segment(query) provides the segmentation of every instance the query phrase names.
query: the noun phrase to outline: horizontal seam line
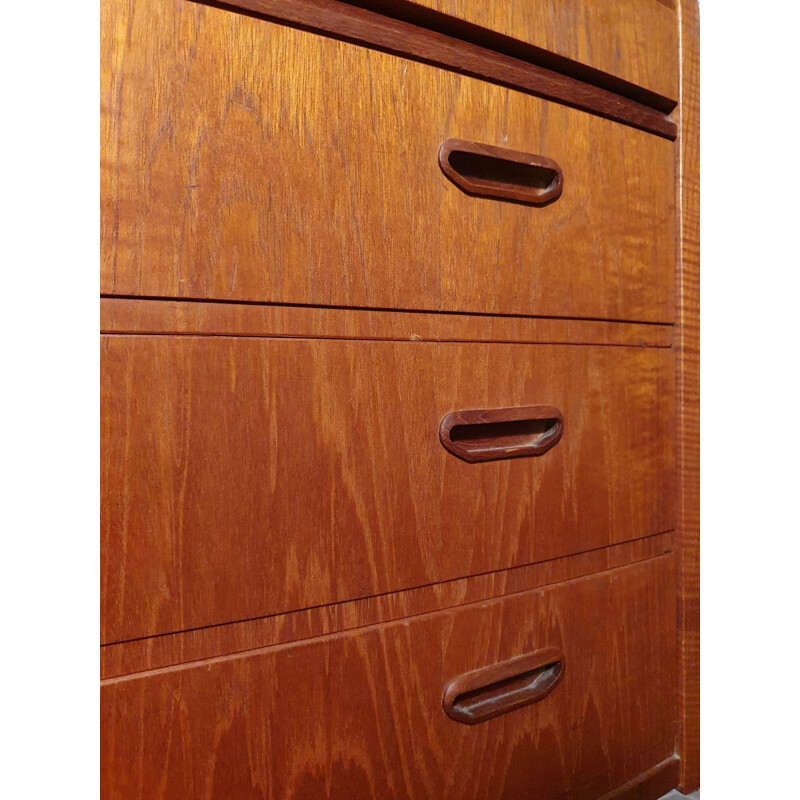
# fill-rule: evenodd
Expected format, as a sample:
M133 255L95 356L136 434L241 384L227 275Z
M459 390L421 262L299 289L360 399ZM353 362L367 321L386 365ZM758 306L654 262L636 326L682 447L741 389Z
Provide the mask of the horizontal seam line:
M630 343L586 341L532 340L430 338L422 337L418 339L403 337L390 338L384 337L333 336L301 334L295 335L268 333L219 333L171 331L101 330L101 335L108 336L176 337L226 339L275 339L305 341L354 341L384 343L393 342L405 342L411 344L476 344L525 345L529 346L546 345L593 347L626 347L640 349L670 349L673 343Z
M493 318L509 319L575 322L594 322L615 325L644 325L656 327L673 328L676 323L647 320L627 319L613 319L597 317L535 315L487 312L420 309L322 304L289 303L251 300L238 300L218 298L205 298L170 296L129 295L100 293L100 300L122 300L155 302L242 306L284 309L299 309L362 312L360 313L417 314L440 318L453 317Z
M343 605L349 603L381 598L402 593L456 582L461 580L508 572L514 570L548 563L562 559L611 549L635 541L644 541L673 533L675 529L672 528L645 536L611 544L554 557L540 561L534 561L497 570L492 570L460 576L442 581L434 581L409 587L344 600L301 607L259 616L246 618L145 636L101 644L101 648L154 639L256 621L323 608Z
M455 609L464 609L483 603L501 600L552 586L589 579L610 572L665 557L672 553L670 548L663 552L630 561L625 563L565 579L477 599L466 603L449 605L438 608L384 620L380 620L294 640L249 648L237 651L180 662L157 668L142 670L102 679L101 685L108 685L153 675L169 673L211 662L219 663L235 659L249 653L279 649L283 650L300 644L329 639L336 636L382 625L400 624L412 620L428 617ZM668 531L651 536L666 535Z

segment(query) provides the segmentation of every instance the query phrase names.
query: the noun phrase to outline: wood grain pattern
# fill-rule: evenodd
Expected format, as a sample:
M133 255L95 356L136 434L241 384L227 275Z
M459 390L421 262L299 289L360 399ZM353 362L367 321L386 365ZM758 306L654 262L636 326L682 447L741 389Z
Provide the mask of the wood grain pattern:
M665 115L675 107L674 101L625 81L540 49L534 50L531 46L466 23L458 25L459 31L453 31L455 19L428 11L420 26L419 19L409 20L407 15L386 15L386 10L397 8L393 3L366 0L356 3L327 0L237 0L224 4L211 1L210 6L235 9L261 19L292 25L359 44L522 91L627 124L672 140L678 135L675 123ZM444 27L437 22L443 19L448 20ZM421 8L406 4L404 8Z
M665 349L494 345L235 338L104 336L101 353L102 641L106 643L228 622L361 597L534 562L673 529L674 374L672 353ZM447 452L438 441L439 420L453 408L555 405L564 415L565 431L559 445L542 457L467 465Z
M533 787L541 800L560 797L584 800L589 786L595 797L668 758L674 743L675 620L674 573L670 556L593 577L511 597L320 640L105 682L102 689L102 796L108 800L179 798L259 798L280 800L366 798L481 800L529 798ZM545 700L477 726L460 725L448 719L441 710L441 689L453 676L548 645L563 650L569 665L560 686Z
M671 323L674 317L674 162L671 142L578 111L432 67L228 11L174 0L105 0L103 17L102 126L101 290L103 294L555 316ZM541 209L465 196L440 172L437 151L447 138L462 138L543 155L560 163L568 187L557 202Z
M381 311L322 307L285 306L215 302L130 299L107 297L100 300L101 333L179 334L241 336L268 336L292 338L359 339L373 340L574 344L598 344L614 346L670 347L672 343L672 326L666 325L506 316Z
M688 794L700 786L700 355L700 291L699 104L699 12L696 0L680 0L681 37L681 130L678 159L681 210L677 276L679 304L675 343L677 395L678 399L676 466L679 478L678 506L677 510L679 557L678 561L680 690L679 707L681 721L678 750L681 760L681 790Z
M668 98L677 99L679 74L677 21L675 11L668 0L664 3L653 0L540 0L533 2L470 0L384 0L377 3L364 0L364 4L380 10L395 9L399 12L408 7L418 5L533 45L538 49L587 65ZM591 76L581 75L584 80L592 80Z
M102 0L102 169L102 382L102 793L107 798L436 798L574 800L653 800L679 781L687 792L699 782L697 458L697 8L682 3L681 142L666 115L677 94L675 10L651 0L479 3L475 0L235 0L247 13L180 0ZM451 136L545 155L565 168L565 191L556 204L534 209L462 195L438 170L437 148ZM448 410L552 403L566 413L565 437L549 454L525 461L465 465L440 448L437 424ZM563 651L568 668L542 701L471 727L451 722L442 711L443 690L453 680L549 647ZM680 271L675 285L675 152L680 178ZM680 300L675 351L671 347L676 291ZM669 531L678 523L680 550L673 558Z
M235 623L101 646L101 678L109 678L281 644L322 636L480 601L577 578L655 557L671 551L671 533L664 533L603 548L514 568L448 581L408 590Z

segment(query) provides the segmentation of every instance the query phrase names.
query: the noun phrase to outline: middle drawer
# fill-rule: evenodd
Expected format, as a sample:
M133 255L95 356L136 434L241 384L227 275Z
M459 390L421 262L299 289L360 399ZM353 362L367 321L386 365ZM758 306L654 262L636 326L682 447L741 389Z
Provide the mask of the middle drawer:
M658 348L587 346L114 335L102 338L102 637L109 642L234 621L418 586L571 554L672 529L673 399L672 351ZM452 411L549 405L564 417L562 439L540 456L466 463L440 443L440 422ZM514 446L537 432L513 425L485 430L461 428L459 445L481 449L486 441Z

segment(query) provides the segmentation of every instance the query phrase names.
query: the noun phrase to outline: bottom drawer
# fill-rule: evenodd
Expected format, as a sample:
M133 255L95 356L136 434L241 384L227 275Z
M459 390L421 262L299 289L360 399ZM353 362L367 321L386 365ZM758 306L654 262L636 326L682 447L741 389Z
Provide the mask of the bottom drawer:
M668 555L604 573L476 604L286 646L281 646L108 681L102 688L102 797L107 798L343 799L514 798L596 797L672 755L674 748L675 612L672 556ZM444 714L444 688L463 674L543 650L558 654L562 670L556 683L557 667L493 676L489 681L462 679L455 711L476 715L509 707L541 690L544 698L476 724L464 724Z

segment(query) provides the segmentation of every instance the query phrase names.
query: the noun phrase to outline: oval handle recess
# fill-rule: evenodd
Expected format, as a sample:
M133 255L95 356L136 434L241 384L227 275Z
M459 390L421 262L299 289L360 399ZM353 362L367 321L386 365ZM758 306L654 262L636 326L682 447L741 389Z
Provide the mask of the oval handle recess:
M563 172L556 162L546 157L457 139L449 139L441 145L438 158L441 169L448 178L466 193L477 196L504 199L532 205L544 205L554 201L561 195L563 187Z
M557 648L548 647L533 653L525 655L478 670L462 674L449 682L443 692L442 707L447 716L460 723L471 725L482 722L542 700L555 689L563 676L565 665L565 655Z
M564 427L563 416L557 408L546 406L529 406L513 408L454 411L449 413L442 419L439 430L440 441L448 451L464 461L471 463L502 459L542 455L558 443L562 436Z

